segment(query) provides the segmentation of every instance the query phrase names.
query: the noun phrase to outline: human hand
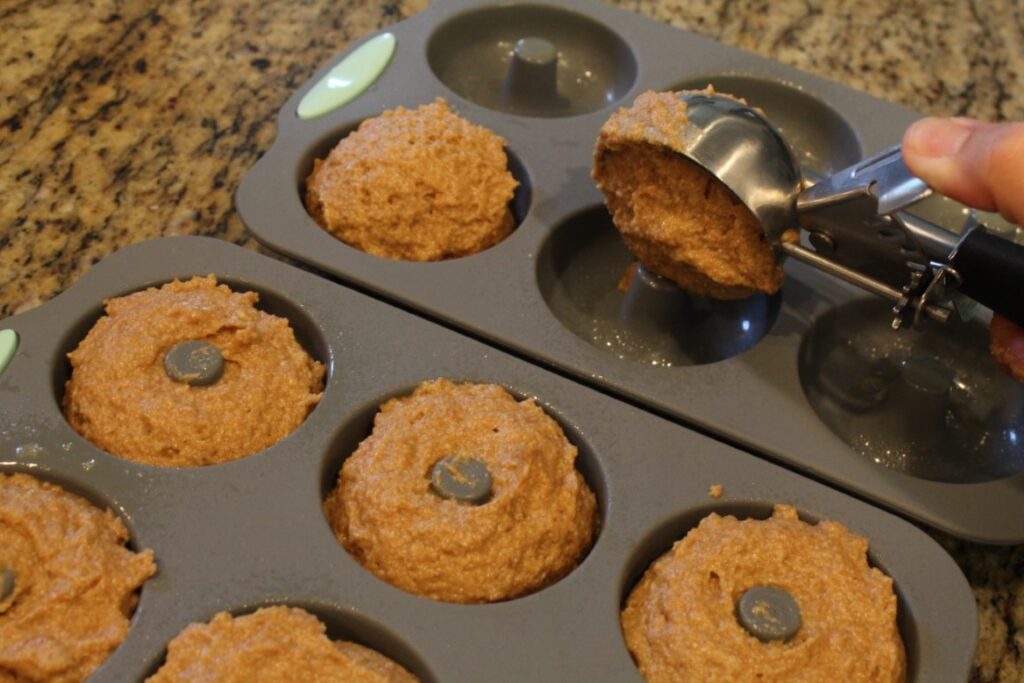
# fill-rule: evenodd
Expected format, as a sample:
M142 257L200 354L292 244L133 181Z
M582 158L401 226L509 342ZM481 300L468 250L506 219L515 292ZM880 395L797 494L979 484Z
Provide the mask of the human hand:
M908 127L903 139L903 158L909 170L942 194L977 209L998 212L1009 221L1019 225L1024 223L1024 123L987 123L965 118L925 118ZM1024 382L1024 330L996 314L990 327L990 345L992 354L999 364L1020 382Z
M1024 122L1002 123L987 123L967 118L925 118L911 125L903 136L903 158L910 171L942 194L974 208L986 211L997 211L1014 224L1024 224Z

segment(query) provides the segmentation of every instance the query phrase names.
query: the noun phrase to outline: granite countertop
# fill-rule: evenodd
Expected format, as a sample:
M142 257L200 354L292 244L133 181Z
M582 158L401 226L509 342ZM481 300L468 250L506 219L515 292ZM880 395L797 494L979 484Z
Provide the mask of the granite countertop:
M241 176L272 143L278 107L314 70L356 38L417 12L426 1L314 0L284 3L249 0L12 0L0 7L0 188L5 199L0 206L0 317L38 305L68 286L95 262L121 246L163 235L209 234L259 250L234 211L232 198ZM1024 3L965 0L846 2L840 0L621 0L618 5L818 74L927 113L964 115L996 120L1024 117ZM982 622L973 682L1024 681L1024 547L990 548L936 536L958 560L974 589Z

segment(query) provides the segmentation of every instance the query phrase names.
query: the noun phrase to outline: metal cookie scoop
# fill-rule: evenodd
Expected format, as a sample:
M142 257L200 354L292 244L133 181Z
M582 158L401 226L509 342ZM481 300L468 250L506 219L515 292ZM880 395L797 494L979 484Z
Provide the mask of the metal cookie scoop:
M944 322L952 312L955 293L961 293L1024 326L1024 248L988 232L971 216L960 236L920 218L898 212L930 195L933 190L907 170L898 145L807 187L796 160L781 134L754 108L728 96L702 92L686 92L679 95L687 104L688 123L682 135L682 153L724 183L760 222L768 239L782 252L893 302L894 329L923 315ZM798 226L806 230L813 250L782 238L784 231Z

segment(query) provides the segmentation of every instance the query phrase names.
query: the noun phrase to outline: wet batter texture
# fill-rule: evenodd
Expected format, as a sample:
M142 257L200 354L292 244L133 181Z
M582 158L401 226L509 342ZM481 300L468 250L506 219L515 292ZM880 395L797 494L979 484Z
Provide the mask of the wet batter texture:
M795 508L777 504L770 520L744 520L711 514L651 566L629 597L622 615L622 628L629 649L648 683L756 683L816 683L839 680L848 683L896 683L906 680L905 652L896 625L897 601L890 578L867 563L868 541L835 522L824 521L812 526L799 520ZM746 632L735 617L736 605L745 591L754 586L780 587L794 597L802 614L802 627L790 641L763 642Z
M1019 382L1024 383L1024 331L1009 320L998 315L994 315L990 324L990 351L994 358L1001 367Z
M356 131L343 138L324 160L316 160L306 183L306 207L316 222L345 243L376 256L416 261L433 261L475 254L500 242L510 234L515 224L509 206L517 183L508 171L504 138L455 114L441 98L413 110L399 107L363 122Z
M631 107L619 109L602 127L595 147L592 174L603 194L614 223L631 252L651 271L696 294L721 299L741 299L758 292L776 293L782 284L783 271L755 216L715 178L682 156L682 132L687 124L687 104L674 92L647 92L639 96Z
M343 464L337 486L325 501L325 513L340 542L360 563L377 576L403 590L437 600L459 603L481 603L505 600L539 590L570 572L593 543L596 521L596 499L575 466L577 452L557 423L532 400L518 401L501 387L482 384L457 384L441 379L422 384L412 395L385 402L375 418L373 432ZM481 506L440 497L430 491L431 470L437 462L451 454L484 461L493 480L492 496Z
M7 567L13 579L13 590L0 601L0 683L71 683L85 680L125 638L129 629L129 620L136 607L139 588L156 570L151 550L135 553L126 547L129 536L123 522L111 512L100 510L85 500L54 485L24 474L0 475L0 572Z
M327 637L325 627L317 618L301 609L276 606L261 609L249 615L236 618L227 613L219 613L207 624L192 624L169 643L166 661L156 674L146 680L150 683L283 683L294 681L312 683L417 683L418 679L399 665L373 650L347 641L332 641Z
M258 295L253 292L235 293L211 276L180 281L106 301L106 312L69 357L73 372L65 387L64 412L72 427L100 448L126 459L160 466L187 467L208 465L239 459L273 445L300 425L321 398L325 368L310 358L297 342L287 320L257 310ZM196 386L172 380L164 370L164 355L176 343L187 340L203 340L214 344L224 357L223 377L210 386Z

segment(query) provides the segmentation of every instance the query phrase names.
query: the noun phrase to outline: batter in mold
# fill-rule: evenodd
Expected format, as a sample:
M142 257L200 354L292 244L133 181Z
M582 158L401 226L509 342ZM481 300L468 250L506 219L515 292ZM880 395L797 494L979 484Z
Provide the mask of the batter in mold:
M687 124L687 103L675 92L645 92L629 107L618 110L602 127L595 147L592 174L603 194L612 219L629 249L649 270L698 295L727 300L746 298L757 292L773 294L782 286L783 270L757 219L722 183L682 155L682 134Z
M990 349L993 357L1000 366L1018 382L1024 383L1024 331L1005 318L998 315L994 315L990 324Z
M457 115L441 98L412 110L399 107L367 120L338 143L325 159L315 159L313 169L306 181L305 198L307 210L320 226L348 245L377 256L414 261L434 261L465 256L485 250L506 238L515 226L509 205L518 183L510 174L502 137Z
M422 384L410 395L387 401L375 417L373 431L344 462L337 485L325 501L325 514L340 543L369 571L400 589L432 599L456 603L486 603L514 598L543 588L571 572L591 546L596 530L596 499L576 467L577 449L568 441L559 425L532 400L518 401L499 385L459 384L441 379Z
M270 683L301 681L308 683L417 683L419 679L402 667L374 650L346 641L332 641L327 637L325 626L317 618L301 609L276 606L261 609L251 614L237 618L227 613L219 613L208 623L191 625L169 643L166 662L146 683L248 683L255 681Z
M212 276L171 283L106 301L106 311L69 357L73 371L65 389L64 412L72 427L95 445L120 457L145 464L174 467L205 466L239 459L275 444L300 425L320 400L326 368L308 355L298 343L287 320L256 309L256 292L235 293Z
M121 520L108 510L102 510L58 486L24 474L0 474L0 681L7 683L77 683L88 678L126 637L142 584L156 572L152 550L136 553L126 547L128 532Z
M868 540L829 520L813 525L801 521L794 507L778 504L768 520L746 519L711 514L649 568L627 600L620 620L627 645L647 683L816 683L839 680L848 683L902 683L906 677L906 656L897 626L897 601L890 578L867 563Z

